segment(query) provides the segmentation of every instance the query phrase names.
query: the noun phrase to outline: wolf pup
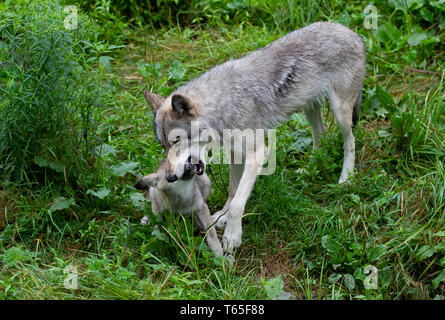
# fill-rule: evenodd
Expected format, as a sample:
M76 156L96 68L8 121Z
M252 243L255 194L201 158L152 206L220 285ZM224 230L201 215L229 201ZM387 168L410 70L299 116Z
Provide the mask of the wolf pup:
M210 248L215 254L215 256L221 256L223 253L222 245L217 236L216 231L212 223L209 209L206 203L208 197L210 193L210 180L204 171L204 167L203 163L198 161L198 164L191 164L191 158L184 164L184 172L180 179L173 181L168 181L167 170L168 159L164 159L161 163L156 172L143 177L137 183L135 187L140 190L145 190L149 189L148 197L152 204L152 210L154 214L158 215L167 210L171 210L174 212L180 212L185 215L192 215L194 224L203 231L207 231L206 240Z
M364 43L358 34L338 23L318 22L292 32L262 48L236 60L231 60L215 67L181 87L166 98L145 90L144 95L154 111L154 126L157 138L168 152L174 150L171 154L184 159L189 151L185 150L185 156L181 156L176 149L177 134L172 132L180 129L186 132L185 137L193 147L194 139L191 135L192 122L199 122L199 131L209 128L217 131L222 138L224 129L267 129L275 127L288 118L297 110L303 110L312 128L313 147L317 148L321 137L325 130L320 110L321 103L327 96L330 101L330 107L344 139L344 158L339 183L346 182L349 175L353 173L355 157L355 141L351 125L357 121L361 102L361 94L366 64ZM224 235L222 239L224 250L230 252L241 245L242 228L241 221L247 200L262 166L265 150L261 145L242 151L242 164L229 164L229 193L227 201L222 210L212 215L217 227L225 227ZM167 174L173 178L183 173L167 166ZM260 161L245 161L254 158Z

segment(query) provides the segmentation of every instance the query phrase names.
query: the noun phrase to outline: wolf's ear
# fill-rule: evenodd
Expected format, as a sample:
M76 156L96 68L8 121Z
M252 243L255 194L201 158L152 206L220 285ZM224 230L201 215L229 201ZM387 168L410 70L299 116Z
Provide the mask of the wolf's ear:
M144 96L147 101L150 105L152 109L154 114L156 114L157 111L160 106L165 100L165 98L161 96L151 92L147 90L144 91Z
M173 109L177 114L179 118L180 118L185 115L193 116L197 116L197 111L196 109L187 98L183 96L178 94L174 94L171 99L172 101L172 105Z

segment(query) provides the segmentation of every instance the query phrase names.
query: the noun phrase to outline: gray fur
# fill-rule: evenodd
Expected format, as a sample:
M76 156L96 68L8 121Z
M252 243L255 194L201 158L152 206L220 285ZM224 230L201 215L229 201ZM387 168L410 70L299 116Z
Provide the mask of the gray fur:
M179 127L188 129L191 121L199 121L200 130L211 128L218 131L221 137L224 129L269 129L277 126L297 110L303 110L312 128L314 148L317 148L321 136L325 130L320 111L320 102L329 97L331 109L344 139L344 156L343 167L339 182L343 184L354 170L355 150L355 141L352 131L352 122L358 120L362 86L366 67L365 48L360 36L340 24L327 22L318 22L292 32L262 48L236 60L231 60L213 68L181 87L166 99L146 91L145 96L156 114L156 135L167 151L172 145L167 139L168 133L173 129ZM229 197L223 210L214 214L215 219L220 224L227 220L226 228L223 239L224 249L229 252L241 244L241 219L244 208L258 172L257 167L247 165L239 167L231 166L231 171ZM172 108L172 96L182 96L187 103L176 104ZM226 219L220 219L224 214Z
M210 212L206 203L208 197L210 193L210 181L208 177L205 173L201 175L194 175L191 179L183 180L179 180L174 183L168 183L166 179L167 173L167 161L165 158L159 166L155 173L145 176L135 185L137 189L145 190L148 189L148 197L152 204L152 212L157 215L161 215L165 211L179 212L184 215L192 215L194 224L201 230L208 232L205 239L216 256L222 255L222 247L220 242L217 237L215 229L212 224Z

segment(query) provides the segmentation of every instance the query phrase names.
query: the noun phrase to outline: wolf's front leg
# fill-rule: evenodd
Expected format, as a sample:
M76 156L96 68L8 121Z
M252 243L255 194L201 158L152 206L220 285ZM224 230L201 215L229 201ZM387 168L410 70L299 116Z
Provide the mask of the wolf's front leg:
M244 170L244 164L229 164L229 191L228 198L222 210L217 212L212 215L212 220L216 227L220 229L224 227L228 219L228 213L230 206L232 200L235 195L237 189Z
M264 160L264 147L256 146L257 150L248 152L247 153L245 160L244 170L236 192L229 206L227 222L222 240L224 251L228 253L233 253L233 250L241 245L242 241L242 218L247 201L252 190L257 176L261 171Z

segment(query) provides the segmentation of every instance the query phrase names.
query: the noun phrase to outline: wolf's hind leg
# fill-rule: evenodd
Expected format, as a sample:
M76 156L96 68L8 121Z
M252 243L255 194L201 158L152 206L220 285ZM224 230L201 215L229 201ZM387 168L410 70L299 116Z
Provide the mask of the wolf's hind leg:
M352 118L354 105L357 98L357 94L340 94L334 91L330 95L331 110L332 110L337 124L343 136L344 144L344 157L342 171L338 183L343 183L347 181L349 175L353 174L354 170L355 154L355 139L352 130Z

